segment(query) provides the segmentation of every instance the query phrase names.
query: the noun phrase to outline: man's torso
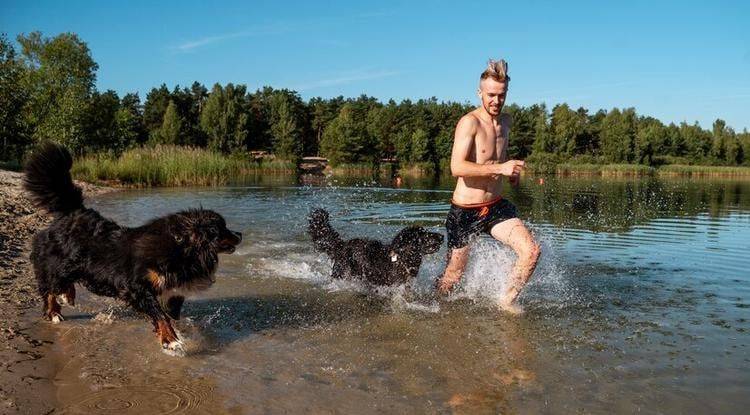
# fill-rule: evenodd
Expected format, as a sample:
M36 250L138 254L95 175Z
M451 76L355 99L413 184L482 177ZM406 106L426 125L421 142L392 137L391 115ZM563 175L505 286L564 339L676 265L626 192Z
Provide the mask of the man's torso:
M482 120L477 114L479 110L475 110L465 116L476 118L476 127L473 142L473 147L468 160L480 164L494 164L506 161L510 117L503 114L499 117L499 121L496 126L490 121ZM472 204L485 202L495 199L500 196L502 188L502 176L485 177L459 177L453 196L453 202L460 204Z

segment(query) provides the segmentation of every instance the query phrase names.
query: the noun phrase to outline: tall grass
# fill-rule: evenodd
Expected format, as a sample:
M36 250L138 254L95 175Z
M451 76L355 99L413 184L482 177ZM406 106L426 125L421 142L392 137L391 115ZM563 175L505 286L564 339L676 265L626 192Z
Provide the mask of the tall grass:
M374 176L380 174L380 167L371 163L361 162L363 163L342 163L330 168L331 174L335 176L345 176L349 175L354 176Z
M440 172L436 171L436 167L434 163L426 162L419 162L401 166L398 171L399 174L403 176L415 177L419 177L430 176Z
M292 174L296 173L297 169L297 165L292 162L287 160L275 159L269 160L263 159L258 162L250 163L248 168L256 172L273 173Z
M199 148L160 145L153 147L145 147L128 150L116 158L100 155L87 156L76 160L72 169L73 176L82 180L93 182L103 181L112 184L128 186L176 186L197 185L212 186L226 184L229 180L256 170L259 165L241 158L229 156Z

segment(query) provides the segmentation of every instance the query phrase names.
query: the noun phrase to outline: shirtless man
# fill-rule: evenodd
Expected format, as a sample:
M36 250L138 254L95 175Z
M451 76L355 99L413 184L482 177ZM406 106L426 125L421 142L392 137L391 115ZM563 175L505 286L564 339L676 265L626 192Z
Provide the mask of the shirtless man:
M442 277L437 284L438 292L448 294L461 278L468 260L470 238L482 232L488 233L495 239L511 247L518 256L510 279L497 306L502 310L518 314L523 310L514 302L535 269L540 253L540 248L523 222L518 218L515 206L501 196L503 182L502 177L506 176L511 184L516 184L525 165L522 160L507 160L508 140L511 123L510 117L501 113L505 100L510 78L507 74L507 64L504 60L496 61L490 60L487 69L481 74L478 94L481 100L481 106L463 116L457 126L452 150L451 163L452 176L458 177L446 223L448 238L448 263Z

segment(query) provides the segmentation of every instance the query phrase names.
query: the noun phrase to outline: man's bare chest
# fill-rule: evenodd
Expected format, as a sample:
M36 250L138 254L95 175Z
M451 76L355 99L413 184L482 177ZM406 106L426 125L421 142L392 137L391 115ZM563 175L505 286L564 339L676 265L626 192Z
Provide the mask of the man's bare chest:
M503 150L504 141L501 127L493 128L492 126L489 126L478 129L474 142L475 158L476 162L481 164L491 160L499 161Z

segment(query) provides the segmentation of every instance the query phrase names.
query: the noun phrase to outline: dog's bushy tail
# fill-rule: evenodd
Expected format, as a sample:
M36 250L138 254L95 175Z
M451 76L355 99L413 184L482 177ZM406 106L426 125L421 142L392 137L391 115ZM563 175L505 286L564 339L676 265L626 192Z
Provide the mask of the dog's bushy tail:
M327 211L323 209L314 209L309 216L309 232L313 240L316 249L325 253L331 255L343 246L343 242L339 235L331 226L329 222L329 215Z
M47 142L39 146L29 158L25 165L25 175L23 183L25 189L31 194L31 198L35 205L46 210L51 213L60 213L64 214L72 212L83 207L83 198L81 189L73 183L70 172L72 165L72 157L66 148L58 144Z

